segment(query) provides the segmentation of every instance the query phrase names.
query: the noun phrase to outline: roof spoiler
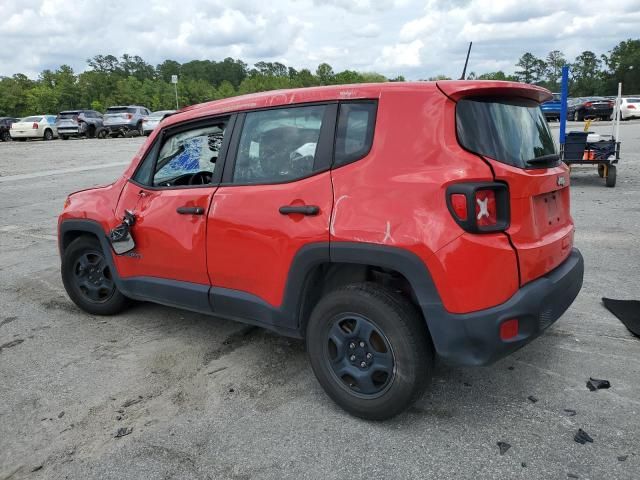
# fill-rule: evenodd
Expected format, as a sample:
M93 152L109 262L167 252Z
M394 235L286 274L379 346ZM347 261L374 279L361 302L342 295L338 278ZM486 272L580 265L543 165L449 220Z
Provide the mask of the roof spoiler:
M485 81L453 80L451 81L440 81L436 82L439 89L448 97L454 101L457 101L464 97L481 96L524 97L540 103L553 99L553 94L548 90L538 86L515 82L501 81Z

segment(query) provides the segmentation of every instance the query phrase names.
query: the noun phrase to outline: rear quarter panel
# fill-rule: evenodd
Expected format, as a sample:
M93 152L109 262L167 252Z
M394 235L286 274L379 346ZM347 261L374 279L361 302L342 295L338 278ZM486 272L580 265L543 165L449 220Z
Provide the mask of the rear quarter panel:
M424 92L385 91L379 99L378 114L373 144L368 156L356 162L333 170L334 206L330 227L331 241L364 242L398 247L412 251L428 266L446 310L453 312L466 312L491 307L508 299L518 289L518 274L515 253L504 235L476 235L458 240L464 232L453 219L446 206L446 189L451 183L463 181L493 181L492 171L484 161L459 147L455 132L455 104L435 88ZM469 274L471 269L483 269L485 274L475 277ZM486 275L499 277L496 282L486 285ZM475 295L469 296L470 291L476 291Z

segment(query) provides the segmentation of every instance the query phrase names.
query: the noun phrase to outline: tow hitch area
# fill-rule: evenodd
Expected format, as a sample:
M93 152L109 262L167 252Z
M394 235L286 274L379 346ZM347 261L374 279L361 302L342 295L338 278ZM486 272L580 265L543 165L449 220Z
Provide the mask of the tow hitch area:
M119 255L129 252L135 248L135 243L131 234L131 228L135 223L135 213L126 209L122 223L110 231L109 237L113 250Z

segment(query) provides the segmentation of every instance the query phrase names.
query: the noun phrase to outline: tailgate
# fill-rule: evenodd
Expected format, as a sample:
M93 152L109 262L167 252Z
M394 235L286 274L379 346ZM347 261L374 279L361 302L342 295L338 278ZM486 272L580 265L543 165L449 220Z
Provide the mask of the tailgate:
M551 168L527 170L503 164L494 160L487 159L493 167L496 180L506 182L509 186L510 196L511 222L506 232L517 252L521 285L540 277L557 267L568 257L572 249L574 227L570 211L569 170L563 165Z

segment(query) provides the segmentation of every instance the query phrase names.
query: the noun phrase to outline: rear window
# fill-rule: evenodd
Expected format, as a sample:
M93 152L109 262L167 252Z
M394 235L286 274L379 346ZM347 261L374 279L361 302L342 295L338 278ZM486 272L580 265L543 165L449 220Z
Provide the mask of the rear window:
M547 123L538 103L532 100L516 98L511 99L479 98L467 98L459 101L456 108L457 133L459 142L465 149L510 165L522 168L527 167L526 161L556 153L555 145Z
M69 112L62 112L58 114L58 118L61 119L72 119L78 116L79 112L77 111L71 111Z
M130 107L111 107L106 110L106 114L130 113L134 113L136 112L136 108Z
M27 117L23 119L22 118L22 122L39 122L41 121L43 117L39 116L30 116L32 117Z
M629 98L625 101L627 101L627 103L640 103L640 98Z

